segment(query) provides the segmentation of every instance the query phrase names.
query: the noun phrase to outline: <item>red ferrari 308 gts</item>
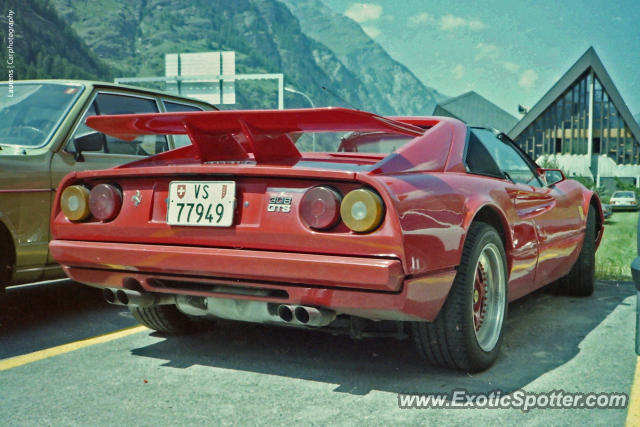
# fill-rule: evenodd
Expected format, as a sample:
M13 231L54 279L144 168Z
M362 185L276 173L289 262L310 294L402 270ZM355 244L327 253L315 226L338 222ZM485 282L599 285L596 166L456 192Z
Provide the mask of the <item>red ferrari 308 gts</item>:
M594 284L594 254L603 233L603 215L597 195L558 170L542 170L506 136L487 129L469 127L457 120L439 117L387 117L341 108L271 111L228 111L88 117L89 127L130 142L140 135L188 134L193 144L109 170L70 173L62 182L52 214L51 252L73 280L103 288L108 302L128 305L136 319L151 328L166 333L187 332L207 317L347 331L356 337L368 334L412 335L420 352L434 365L470 371L486 370L495 360L501 345L508 303L554 281L558 289L573 295L591 295Z

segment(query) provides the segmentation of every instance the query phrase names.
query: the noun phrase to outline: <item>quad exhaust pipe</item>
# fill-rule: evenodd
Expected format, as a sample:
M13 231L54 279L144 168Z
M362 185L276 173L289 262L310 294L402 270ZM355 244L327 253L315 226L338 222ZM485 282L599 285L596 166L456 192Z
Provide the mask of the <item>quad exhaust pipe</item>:
M285 305L283 304L278 307L277 313L281 320L287 323L294 323L301 324L305 326L316 327L326 326L335 320L336 314L334 311L316 308L316 307L303 306Z
M270 304L257 301L245 301L214 298L206 298L206 304L197 307L185 297L159 293L143 292L120 288L103 288L103 295L106 301L111 304L133 307L146 308L154 306L175 304L184 312L192 315L201 316L212 315L223 318L267 323L280 322L298 326L319 327L327 326L335 320L337 315L335 311L308 306L283 304L279 305L275 313L266 307Z
M294 319L295 306L291 305L285 305L283 304L278 307L277 313L278 315L283 321L288 323L293 321Z
M117 289L105 288L103 291L103 295L106 301L111 304L146 308L158 305L167 305L175 303L175 297L171 295L160 294L136 291L125 289Z

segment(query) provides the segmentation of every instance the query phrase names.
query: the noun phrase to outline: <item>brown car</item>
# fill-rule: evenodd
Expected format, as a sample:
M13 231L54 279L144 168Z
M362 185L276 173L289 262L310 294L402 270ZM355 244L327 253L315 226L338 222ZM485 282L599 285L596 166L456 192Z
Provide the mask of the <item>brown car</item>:
M148 135L129 143L97 132L84 124L85 117L93 115L215 110L214 106L200 101L173 96L165 93L121 85L87 81L42 80L43 81L0 82L0 299L8 286L65 277L64 273L50 255L48 249L50 212L56 189L61 178L71 171L108 168L191 143L184 135L172 136Z

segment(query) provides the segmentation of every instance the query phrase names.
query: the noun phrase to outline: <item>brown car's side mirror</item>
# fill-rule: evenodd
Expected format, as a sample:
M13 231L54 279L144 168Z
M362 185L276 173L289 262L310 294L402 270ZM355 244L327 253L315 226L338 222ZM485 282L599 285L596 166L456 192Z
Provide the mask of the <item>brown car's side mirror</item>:
M91 132L84 135L79 136L74 138L75 158L76 161L84 161L84 157L82 155L82 151L103 151L106 144L106 139L105 135L99 132Z
M540 168L538 171L541 176L544 179L546 186L550 187L567 179L563 172L559 169L550 169Z

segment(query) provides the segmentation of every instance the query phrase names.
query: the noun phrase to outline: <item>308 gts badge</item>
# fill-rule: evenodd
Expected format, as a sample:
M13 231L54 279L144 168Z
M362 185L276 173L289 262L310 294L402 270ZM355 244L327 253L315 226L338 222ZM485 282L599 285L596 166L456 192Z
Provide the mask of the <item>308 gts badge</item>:
M273 196L269 198L269 203L267 208L268 212L276 212L289 213L291 210L292 198L287 196Z

